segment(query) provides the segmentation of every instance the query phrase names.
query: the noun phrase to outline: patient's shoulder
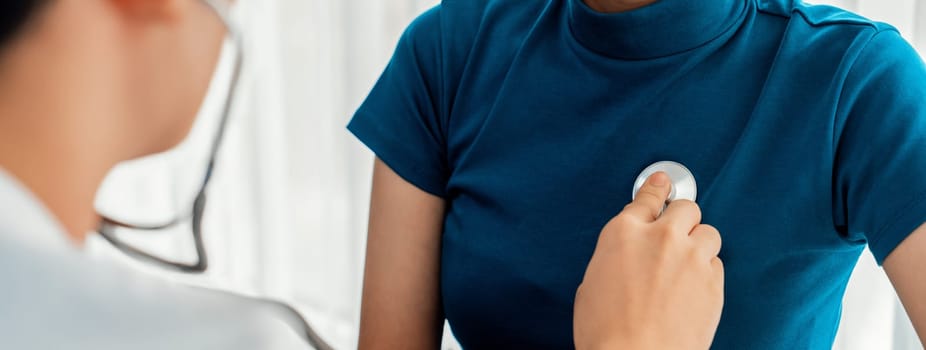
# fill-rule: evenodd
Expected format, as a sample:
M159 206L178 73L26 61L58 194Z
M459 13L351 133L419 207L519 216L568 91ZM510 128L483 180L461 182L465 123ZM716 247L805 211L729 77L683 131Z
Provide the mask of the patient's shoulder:
M880 31L894 29L890 24L874 21L858 14L838 7L827 5L809 4L799 0L758 0L758 8L761 13L797 20L821 30L832 29L840 29L846 31L864 31L869 30Z

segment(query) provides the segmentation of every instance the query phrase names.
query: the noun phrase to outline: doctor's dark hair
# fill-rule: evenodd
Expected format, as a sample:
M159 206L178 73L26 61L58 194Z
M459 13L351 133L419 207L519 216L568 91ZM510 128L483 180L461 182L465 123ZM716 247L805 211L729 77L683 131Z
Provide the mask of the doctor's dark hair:
M37 11L39 7L48 0L0 0L0 47L7 45L11 40L22 28Z

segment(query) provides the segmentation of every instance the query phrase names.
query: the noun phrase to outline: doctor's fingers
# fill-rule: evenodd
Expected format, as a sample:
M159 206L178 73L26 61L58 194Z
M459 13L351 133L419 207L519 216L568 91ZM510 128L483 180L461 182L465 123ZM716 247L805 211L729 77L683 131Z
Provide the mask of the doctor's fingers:
M690 237L694 242L696 250L703 256L709 259L716 259L722 247L722 239L718 230L712 226L702 224L696 226L691 232Z
M653 222L660 216L671 191L671 182L667 174L661 172L657 172L648 178L642 187L638 191L634 200L624 208L623 214L629 215L646 222Z
M725 269L724 264L719 257L713 257L710 262L715 279L714 282L718 284L719 293L722 299L723 294L725 277Z
M668 225L672 231L684 235L690 234L695 227L701 223L702 215L700 207L694 202L687 200L675 200L668 205L658 221Z

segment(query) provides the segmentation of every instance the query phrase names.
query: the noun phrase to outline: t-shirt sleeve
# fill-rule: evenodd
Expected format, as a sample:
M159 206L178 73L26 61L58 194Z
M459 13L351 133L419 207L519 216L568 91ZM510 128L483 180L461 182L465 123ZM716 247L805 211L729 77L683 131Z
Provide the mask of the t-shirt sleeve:
M441 116L441 38L440 5L423 14L411 24L401 38L390 62L380 78L349 124L348 129L402 178L421 189L436 196L445 197L446 185L449 175L449 169L446 153L446 128Z
M914 231L926 221L926 66L914 48L895 31L888 29L874 35L856 60L847 78L839 105L842 127L837 133L835 184L836 225L845 227L850 235L865 239L879 264Z

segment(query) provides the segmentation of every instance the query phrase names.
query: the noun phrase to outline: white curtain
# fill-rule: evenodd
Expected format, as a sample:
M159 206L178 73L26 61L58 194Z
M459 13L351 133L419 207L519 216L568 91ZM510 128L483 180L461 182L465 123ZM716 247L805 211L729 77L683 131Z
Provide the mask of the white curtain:
M419 13L436 4L438 0L239 0L235 15L245 32L248 60L229 135L219 163L205 225L212 267L204 276L178 276L143 267L148 272L196 284L285 300L297 306L339 350L356 347L361 281L372 155L346 132L345 125L386 64L404 27ZM920 345L882 271L874 265L871 255L863 255L845 301L844 318L838 340L838 349L920 349ZM819 0L895 24L905 36L926 53L926 4L910 0ZM191 252L189 240L179 231L174 235L145 239L145 243L171 256L188 257ZM219 95L212 97L185 148L203 148L208 142ZM194 172L199 163L195 156L167 162L167 172ZM138 187L112 180L106 186L119 193L157 195ZM92 242L91 251L135 265L99 242ZM214 84L218 91L226 82L219 76ZM450 340L444 347L456 348Z

